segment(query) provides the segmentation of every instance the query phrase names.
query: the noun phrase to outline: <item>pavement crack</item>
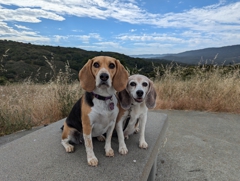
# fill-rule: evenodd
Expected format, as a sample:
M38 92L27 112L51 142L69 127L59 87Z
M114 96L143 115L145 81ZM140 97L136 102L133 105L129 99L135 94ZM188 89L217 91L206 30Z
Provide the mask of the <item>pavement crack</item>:
M205 170L199 169L195 169L193 170L188 171L190 172L203 172Z

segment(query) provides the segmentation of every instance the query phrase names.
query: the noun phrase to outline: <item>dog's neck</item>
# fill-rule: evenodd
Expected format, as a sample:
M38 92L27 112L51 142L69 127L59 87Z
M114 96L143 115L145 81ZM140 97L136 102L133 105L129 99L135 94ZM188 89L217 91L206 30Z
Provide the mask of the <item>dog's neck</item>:
M96 94L93 92L91 92L94 97L100 100L106 101L110 99L112 99L112 94L111 96L107 96L107 97L99 95L100 94Z
M114 96L115 90L113 88L109 88L105 89L98 88L96 89L91 93L92 95L95 99L96 102L96 98L98 103L98 104L103 106L103 107L107 108L108 111L110 111L114 110L114 108L116 104L116 101L114 104L113 94ZM105 104L102 104L103 103Z
M95 94L103 97L109 97L114 95L116 91L112 88L96 88L92 91L94 95Z

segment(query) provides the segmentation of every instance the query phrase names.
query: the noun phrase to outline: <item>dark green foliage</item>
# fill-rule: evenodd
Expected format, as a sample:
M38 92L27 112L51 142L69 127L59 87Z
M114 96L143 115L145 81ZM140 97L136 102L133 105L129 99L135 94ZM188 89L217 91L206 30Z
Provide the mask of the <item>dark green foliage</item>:
M0 76L0 85L4 85L8 82L7 81L6 77Z
M140 73L152 77L154 76L152 63L151 60L147 60L143 59L130 57L123 54L112 52L108 52L86 51L82 49L76 48L55 47L51 46L35 45L30 44L4 40L0 40L0 55L6 54L6 50L8 50L7 54L4 58L2 62L3 65L7 71L5 72L1 72L0 76L1 76L12 82L24 80L30 76L40 82L47 82L51 77L54 73L49 65L46 61L46 59L49 61L54 62L55 73L61 71L59 70L64 70L64 66L68 60L68 62L73 74L72 76L73 80L78 78L78 72L88 60L96 56L104 55L113 57L119 60L123 65L129 69L131 73ZM154 62L155 66L160 66L161 63L167 63L163 61ZM166 62L170 63L169 61Z
M176 66L181 66L185 70L179 75L185 79L189 79L192 75L196 74L196 66L191 66L192 62L197 60L198 64L200 60L200 55L207 55L207 57L211 57L215 62L209 61L207 66L205 61L199 66L204 66L204 71L211 71L212 67L216 66L219 57L224 57L227 62L220 67L225 71L222 71L226 73L233 69L239 69L239 64L229 63L231 54L235 56L235 60L240 60L238 54L240 45L218 48L206 49L195 51L190 51L174 55L178 55L181 59L190 64L178 63L161 58L150 58L152 59L135 58L122 54L114 52L92 51L88 51L77 48L70 48L55 46L57 47L50 46L36 45L4 40L0 40L0 56L2 56L0 64L1 68L0 75L0 84L4 84L7 82L15 82L24 80L30 77L34 82L47 82L54 79L58 72L65 69L66 62L68 62L72 73L70 78L74 80L78 79L78 73L79 71L89 59L100 55L113 57L119 60L130 72L130 74L139 73L151 77L158 77L163 75L167 66L172 66L171 70L174 71ZM214 60L215 53L220 51L221 53ZM51 63L53 67L46 62L48 61ZM191 60L188 58L191 57Z

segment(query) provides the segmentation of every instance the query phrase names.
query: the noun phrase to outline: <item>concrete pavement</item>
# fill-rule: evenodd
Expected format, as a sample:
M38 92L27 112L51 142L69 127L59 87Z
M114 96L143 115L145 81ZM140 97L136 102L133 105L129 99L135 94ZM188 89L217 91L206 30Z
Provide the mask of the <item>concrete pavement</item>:
M168 115L168 129L166 133L166 140L164 146L159 154L157 166L157 175L156 180L159 181L216 181L240 181L240 115L224 113L213 113L193 111L169 111L161 110L156 112L164 113ZM60 158L56 159L53 154L53 159L58 162ZM0 137L0 141L5 137ZM10 143L4 144L2 141L2 146ZM51 171L51 163L49 168Z
M37 126L39 127L35 127L29 130L22 130L15 133L13 133L9 135L7 135L0 137L0 146L1 146L5 144L20 138L26 135L38 130L39 129L43 128L45 126Z
M240 181L240 115L224 113L214 113L191 111L159 111L168 115L169 126L166 134L167 142L159 154L158 160L157 181L214 181Z
M139 143L139 134L132 135L125 141L128 149L128 154L124 156L118 153L118 141L117 137L113 137L111 141L112 148L115 152L114 157L105 157L104 142L100 142L95 138L93 141L93 147L95 154L98 159L99 163L97 167L88 166L85 148L83 145L75 145L74 153L66 153L64 147L60 144L62 131L60 129L63 124L64 119L56 122L36 131L26 135L18 139L3 145L0 148L0 181L15 181L19 180L30 181L36 180L45 181L55 181L62 180L75 181L79 180L90 181L100 181L117 180L146 181L152 168L150 176L151 179L155 178L156 172L156 167L158 152L164 138L168 126L167 115L153 112L149 114L148 123L145 130L146 134L145 138L148 144L148 149L140 149L138 145Z

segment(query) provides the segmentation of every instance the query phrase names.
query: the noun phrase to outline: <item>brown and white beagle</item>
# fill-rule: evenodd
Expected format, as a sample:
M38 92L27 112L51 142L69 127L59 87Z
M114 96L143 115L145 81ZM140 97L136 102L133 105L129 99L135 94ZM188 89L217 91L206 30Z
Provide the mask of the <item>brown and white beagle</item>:
M156 92L153 83L150 79L143 75L136 74L129 77L127 86L124 90L119 92L118 95L120 104L119 109L119 113L117 118L116 129L118 137L119 143L119 153L125 155L123 154L127 154L128 150L125 143L124 138L128 138L128 136L134 133L139 131L138 127L140 124L140 132L139 147L147 149L148 145L145 139L145 127L147 120L147 115L148 109L151 109L155 107L156 97Z
M83 89L86 90L85 94L81 97L73 107L71 111L64 124L61 142L67 152L74 152L74 146L70 143L72 142L76 144L81 143L82 139L82 134L84 140L87 156L87 160L89 165L94 166L98 166L98 160L95 155L93 149L92 137L97 137L101 140L103 138L105 139L102 135L106 133L105 152L106 156L110 157L114 156L114 152L111 146L111 141L112 133L114 129L119 109L117 105L118 102L115 94L117 90L118 91L122 91L126 87L128 79L128 73L120 62L114 58L106 56L99 56L89 60L80 71L79 74L80 84Z

